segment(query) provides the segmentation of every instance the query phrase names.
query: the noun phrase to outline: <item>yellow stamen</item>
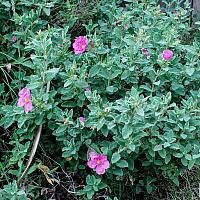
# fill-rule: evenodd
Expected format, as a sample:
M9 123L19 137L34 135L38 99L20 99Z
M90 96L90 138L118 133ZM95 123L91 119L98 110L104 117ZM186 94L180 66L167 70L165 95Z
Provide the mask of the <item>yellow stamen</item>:
M99 160L98 159L97 164L100 164L102 162Z
M27 99L26 97L25 102L28 103L29 101L28 97Z
M85 47L85 45L80 46L82 47L83 50Z

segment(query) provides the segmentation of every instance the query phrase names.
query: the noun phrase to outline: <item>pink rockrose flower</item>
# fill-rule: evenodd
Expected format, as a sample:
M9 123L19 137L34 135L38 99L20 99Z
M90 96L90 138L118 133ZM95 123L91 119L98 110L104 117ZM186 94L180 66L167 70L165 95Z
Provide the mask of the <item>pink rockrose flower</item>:
M15 36L16 35L12 36L12 41L14 44L17 40L17 37Z
M88 167L92 168L90 169L95 169L96 173L99 175L101 175L105 173L106 171L110 166L110 164L108 160L107 161L107 156L103 154L97 154L97 153L92 151L92 152L89 153L89 159L87 163Z
M19 97L29 96L29 98L31 98L31 94L30 89L26 88L24 88L20 90L18 94Z
M73 44L73 47L75 54L81 54L85 52L87 50L88 46L88 40L86 36L80 36L76 38Z
M33 109L31 97L31 93L29 89L28 88L24 88L20 90L18 94L19 96L18 105L17 103L18 107L24 107L25 112L27 113Z
M79 120L81 124L84 124L85 120L86 120L84 116L80 116L82 117L79 117Z
M149 49L143 48L141 50L144 55L145 55L147 59L150 59L151 56L148 50Z
M163 59L166 61L167 61L171 60L174 54L173 51L166 49L168 50L164 50L162 54Z

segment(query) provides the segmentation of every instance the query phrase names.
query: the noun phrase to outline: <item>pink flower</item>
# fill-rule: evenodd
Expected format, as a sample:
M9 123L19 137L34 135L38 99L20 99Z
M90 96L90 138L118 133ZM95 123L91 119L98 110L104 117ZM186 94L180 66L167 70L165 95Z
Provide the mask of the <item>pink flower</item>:
M79 120L81 124L84 124L85 120L86 120L84 116L80 117L79 116Z
M31 94L29 89L28 88L24 88L20 90L18 94L19 97L23 97L28 95L29 97L30 98L31 98Z
M148 58L146 59L150 59L151 56L148 50L149 49L143 48L141 50L143 54Z
M87 50L88 46L88 40L86 36L78 36L80 37L76 38L73 44L73 47L75 54L81 54L85 52Z
M17 37L15 36L16 35L12 36L12 41L14 44L17 40Z
M168 60L172 59L173 55L173 51L166 49L168 50L164 50L162 54L162 56L165 61L170 61Z
M107 156L103 154L97 154L97 153L92 151L92 152L89 153L89 161L87 163L88 167L92 168L90 169L95 169L97 174L100 175L104 174L106 171L110 166L110 164L108 160L107 161Z
M18 105L17 103L18 107L24 107L26 113L27 113L33 109L32 105L31 94L29 89L28 88L24 88L20 90L18 94L19 96Z

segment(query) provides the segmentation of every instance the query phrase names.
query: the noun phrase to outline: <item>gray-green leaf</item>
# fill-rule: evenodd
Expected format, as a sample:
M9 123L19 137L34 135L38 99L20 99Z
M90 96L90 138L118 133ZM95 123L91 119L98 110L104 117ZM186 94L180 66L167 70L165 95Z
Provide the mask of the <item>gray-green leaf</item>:
M118 152L114 152L116 153L113 153L111 160L111 164L112 162L113 164L120 160L121 157L119 153Z

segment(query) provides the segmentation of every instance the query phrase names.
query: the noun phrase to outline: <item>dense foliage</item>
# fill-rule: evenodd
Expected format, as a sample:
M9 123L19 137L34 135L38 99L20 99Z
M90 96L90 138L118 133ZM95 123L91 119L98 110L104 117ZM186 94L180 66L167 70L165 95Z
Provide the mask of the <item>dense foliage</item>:
M1 128L0 143L1 158L0 163L1 182L0 199L45 199L48 195L44 192L40 196L39 187L46 180L41 178L42 173L49 185L61 185L62 179L58 180L58 174L63 172L61 176L70 176L73 180L74 192L68 193L81 199L91 199L96 194L102 196L106 199L123 199L123 194L118 191L122 183L134 194L144 191L150 193L155 190L155 186L160 177L166 178L179 185L178 177L183 170L188 169L200 164L200 88L200 43L195 37L191 37L191 12L190 5L186 2L183 7L179 7L179 1L173 1L173 5L166 2L166 7L161 9L156 0L126 1L113 0L91 1L50 1L24 0L8 1L0 0L0 71L1 75L0 92L0 124ZM37 149L36 157L22 183L19 179L26 167L33 143L35 135L41 129L40 143Z

